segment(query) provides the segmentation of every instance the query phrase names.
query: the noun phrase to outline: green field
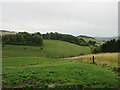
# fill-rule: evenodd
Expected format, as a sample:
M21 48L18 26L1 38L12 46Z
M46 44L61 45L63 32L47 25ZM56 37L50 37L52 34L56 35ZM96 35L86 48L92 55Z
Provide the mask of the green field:
M18 57L14 58L3 58L3 88L59 88L66 89L70 88L72 89L79 88L77 89L88 88L117 88L117 83L118 83L116 74L110 70L100 67L96 65L83 63L81 62L72 62L71 60L53 59L45 58L31 57L27 58L21 57Z
M27 57L53 57L51 58L56 57L68 57L80 55L86 54L90 54L91 53L91 49L89 47L85 46L80 46L70 43L62 41L56 40L44 40L43 42L43 46L34 46L18 45L6 45L2 48L3 50L2 55L3 53L3 57L22 57L20 56Z
M101 67L101 66L97 64L106 64L117 66L117 53L112 53L94 54L90 54L91 52L90 48L86 46L80 46L70 43L62 41L54 40L44 40L43 42L43 46L36 46L16 45L5 45L2 49L2 76L3 88L25 88L25 90L29 88L35 88L48 89L53 88L56 90L61 89L59 90L65 89L63 90L70 89L76 89L80 90L84 88L117 88L118 86L118 77L116 72L115 72L111 69L105 67ZM96 64L90 64L90 60L93 55L95 56L95 60ZM60 57L70 57L72 56L76 56L76 57L71 58L67 59L60 59ZM76 55L84 55L82 56L78 56Z
M105 42L103 42L99 40L94 39L94 38L82 37L77 37L83 39L87 42L91 41L95 41L97 46L101 45Z

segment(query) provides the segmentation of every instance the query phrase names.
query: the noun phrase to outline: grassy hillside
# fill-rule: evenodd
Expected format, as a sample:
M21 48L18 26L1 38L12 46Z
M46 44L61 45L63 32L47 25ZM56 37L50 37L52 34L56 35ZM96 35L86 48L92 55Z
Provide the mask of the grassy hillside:
M79 55L83 54L87 54L91 53L91 51L89 47L85 46L80 46L70 43L62 41L56 40L45 40L43 41L43 45L42 47L38 46L34 46L18 45L6 45L2 48L3 50L3 57L66 57Z
M117 70L116 68L118 64L118 54L116 53L108 53L94 54L90 54L91 53L91 49L87 46L78 46L78 45L62 41L56 40L43 40L43 46L37 46L17 45L5 45L2 49L2 58L2 78L3 88L25 88L25 90L36 88L43 88L46 90L53 88L57 90L61 88L61 90L64 88L65 90L68 89L72 89L72 90L76 89L80 90L83 88L117 88L118 86L118 82L119 74L115 73ZM94 55L95 56L95 60L96 64L90 64L90 63L92 59L90 58ZM77 57L66 59L58 59L58 57L69 57L71 56L75 56ZM107 67L102 67L98 64L105 65L113 65L112 69L111 66L106 68ZM78 55L82 55L84 56L76 56ZM115 70L113 70L113 67L115 67ZM83 55L84 54L88 54L89 55Z
M16 32L11 31L13 32L9 31L6 31L2 30L0 31L0 35L12 34L16 34Z
M71 58L74 60L85 62L90 62L88 63L92 62L92 56L96 57L95 58L96 65L97 64L104 64L109 65L118 66L118 54L120 54L120 53L102 53L98 54L93 54L81 56Z
M104 42L101 41L93 38L85 37L77 37L83 39L87 42L92 41L96 41L96 45L98 45L98 46L103 44Z
M3 78L3 88L59 88L57 89L64 88L71 89L76 88L81 90L83 88L116 88L117 86L118 81L116 77L117 77L112 71L105 69L101 67L95 66L97 65L88 64L80 62L76 62L69 60L54 59L44 58L33 57L29 58L17 57L15 58L3 58L3 74L2 72Z

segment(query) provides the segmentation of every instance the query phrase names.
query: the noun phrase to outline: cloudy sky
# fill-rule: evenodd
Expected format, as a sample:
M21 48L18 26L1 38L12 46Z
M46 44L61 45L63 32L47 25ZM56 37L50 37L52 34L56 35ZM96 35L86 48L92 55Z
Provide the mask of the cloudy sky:
M57 32L75 35L85 35L101 37L106 37L117 36L118 34L118 3L116 2L21 2L17 3L13 2L5 2L3 3L2 4L2 21L2 28L0 28L1 29L14 31L18 31L37 32L45 33L48 32Z

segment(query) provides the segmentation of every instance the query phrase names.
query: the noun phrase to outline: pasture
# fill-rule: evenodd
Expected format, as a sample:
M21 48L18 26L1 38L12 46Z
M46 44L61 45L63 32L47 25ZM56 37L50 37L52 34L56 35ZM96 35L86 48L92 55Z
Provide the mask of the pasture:
M94 88L117 88L117 82L118 84L117 75L113 72L105 68L103 68L99 66L82 62L72 61L68 59L63 59L65 60L59 59L42 58L36 57L18 57L12 58L3 58L3 74L2 72L3 78L3 88L35 88L48 89L52 88L57 89L57 88L66 89L71 89Z
M95 41L97 43L95 45L99 46L103 44L104 42L101 41L96 39L85 37L77 37L83 39L87 42L91 41Z
M35 46L19 45L6 45L2 48L3 50L2 55L3 53L3 57L48 57L53 58L66 57L79 56L77 55L89 54L91 53L91 49L87 46L80 46L70 43L62 41L56 40L44 40L43 42L43 46Z
M90 48L86 46L80 46L66 42L62 41L54 40L46 40L42 41L44 42L43 46L35 46L15 45L6 45L1 49L3 50L2 55L3 53L2 60L2 78L3 88L22 88L27 89L31 88L48 89L56 89L54 90L63 89L73 89L94 88L117 88L118 86L118 78L119 78L116 72L115 71L114 73L112 69L102 67L97 64L106 64L115 67L117 67L117 53L110 53L94 54L90 54L91 52ZM96 64L90 64L90 60L93 55L95 56L95 60ZM77 57L72 57L68 59L60 59L58 58L65 57L69 57L71 56L75 56ZM76 56L78 55L83 55L81 56Z

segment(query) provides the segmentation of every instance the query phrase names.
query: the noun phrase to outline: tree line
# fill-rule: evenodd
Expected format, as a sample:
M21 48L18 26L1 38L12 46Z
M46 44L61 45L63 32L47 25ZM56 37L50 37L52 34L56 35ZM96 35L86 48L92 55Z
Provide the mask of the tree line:
M96 45L90 46L92 54L93 53L100 53L104 52L102 53L107 52L120 52L120 39L117 40L114 39L107 41L103 44L99 46L94 46Z
M101 47L101 52L120 52L120 39L116 40L115 39L108 41L102 45L101 45L100 49Z
M66 34L62 34L55 32L56 33L51 32L51 33L42 34L38 32L36 33L30 34L27 32L18 32L20 33L12 34L7 34L2 36L2 40L3 44L7 44L18 45L42 45L42 43L43 39L54 40L59 40L68 42L79 45L83 46L96 45L94 44L97 42L93 41L86 42L84 39L76 37L72 35Z
M39 33L30 34L26 32L20 32L16 34L7 34L2 36L2 43L5 44L19 45L42 45L42 41L43 41L41 34L38 32Z
M90 44L88 43L83 39L80 39L74 36L67 34L62 34L55 32L56 33L51 32L51 33L42 34L43 39L49 39L56 40L60 40L72 43L83 46L88 46Z
M49 39L56 40L60 40L72 43L83 46L90 46L92 50L93 53L108 52L120 52L120 39L116 40L115 39L108 41L99 47L94 45L97 43L95 41L91 41L87 42L83 39L79 38L76 37L68 34L61 34L56 32L54 33L51 32L51 33L42 34L38 32L36 33L31 34L27 32L18 32L20 33L12 34L7 34L2 36L2 43L5 44L20 45L42 45L43 43L43 39Z
M83 37L88 38L95 39L95 38L88 36L84 35L80 35L76 37Z

